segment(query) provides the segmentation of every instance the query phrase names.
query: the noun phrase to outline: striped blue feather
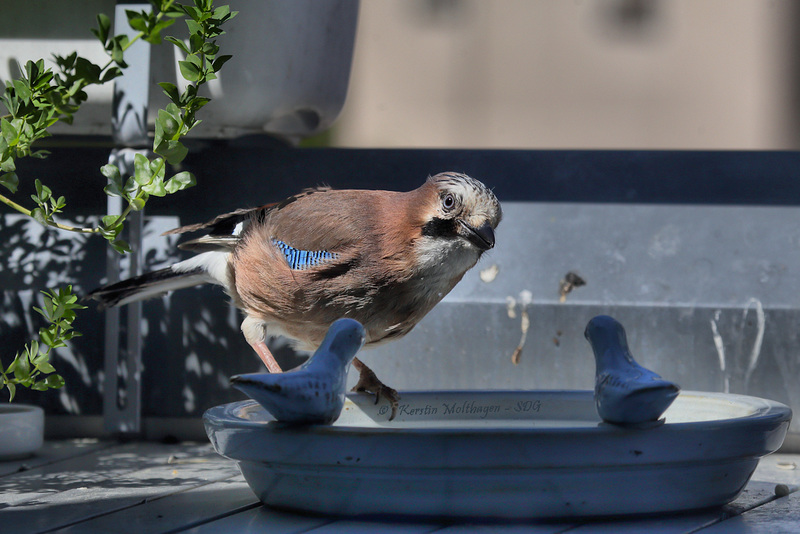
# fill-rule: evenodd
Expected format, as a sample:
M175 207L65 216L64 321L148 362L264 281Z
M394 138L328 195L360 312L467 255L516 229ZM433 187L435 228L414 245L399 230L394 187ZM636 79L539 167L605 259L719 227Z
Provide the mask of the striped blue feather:
M296 270L301 270L308 269L337 258L337 254L325 251L306 251L297 249L278 239L272 239L272 243L283 253L291 269Z

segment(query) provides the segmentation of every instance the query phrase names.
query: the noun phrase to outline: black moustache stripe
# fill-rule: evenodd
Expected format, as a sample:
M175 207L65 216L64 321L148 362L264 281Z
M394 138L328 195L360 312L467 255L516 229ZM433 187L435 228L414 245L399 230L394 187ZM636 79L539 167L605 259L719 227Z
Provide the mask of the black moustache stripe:
M455 219L444 219L435 217L423 225L422 230L422 235L432 237L452 237L457 235Z

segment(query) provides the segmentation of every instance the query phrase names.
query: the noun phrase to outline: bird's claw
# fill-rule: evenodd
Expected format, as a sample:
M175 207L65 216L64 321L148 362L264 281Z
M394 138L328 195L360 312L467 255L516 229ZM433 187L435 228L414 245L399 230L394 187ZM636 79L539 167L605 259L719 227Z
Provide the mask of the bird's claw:
M400 396L396 390L384 384L380 381L372 370L364 366L360 371L360 375L357 384L353 387L352 391L357 392L362 392L375 395L375 405L379 402L382 397L389 401L391 408L391 414L388 421L394 420L398 409Z

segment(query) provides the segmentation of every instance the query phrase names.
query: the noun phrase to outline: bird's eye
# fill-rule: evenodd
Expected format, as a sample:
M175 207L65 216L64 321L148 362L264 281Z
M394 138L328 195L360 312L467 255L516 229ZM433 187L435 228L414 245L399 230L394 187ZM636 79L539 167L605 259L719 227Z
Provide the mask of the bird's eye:
M444 209L449 211L455 207L456 201L454 195L447 193L442 199L442 205Z

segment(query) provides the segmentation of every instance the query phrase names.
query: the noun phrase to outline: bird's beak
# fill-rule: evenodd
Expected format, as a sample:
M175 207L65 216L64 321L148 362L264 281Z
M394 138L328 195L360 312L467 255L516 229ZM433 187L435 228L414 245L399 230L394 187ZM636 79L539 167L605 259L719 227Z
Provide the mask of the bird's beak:
M495 244L495 238L494 231L489 222L484 223L483 225L477 228L473 227L462 220L459 221L465 232L464 237L478 248L484 251L493 248Z

